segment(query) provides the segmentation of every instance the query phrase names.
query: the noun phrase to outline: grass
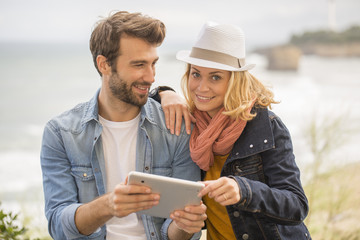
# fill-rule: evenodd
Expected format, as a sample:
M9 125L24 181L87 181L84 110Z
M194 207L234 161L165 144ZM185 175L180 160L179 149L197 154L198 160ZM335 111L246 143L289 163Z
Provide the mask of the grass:
M360 239L360 226L359 222L360 216L360 188L359 184L360 180L360 163L352 163L332 170L318 176L315 182L309 182L305 188L305 192L313 191L311 202L311 208L308 217L305 221L308 227L313 239L320 240L345 240Z

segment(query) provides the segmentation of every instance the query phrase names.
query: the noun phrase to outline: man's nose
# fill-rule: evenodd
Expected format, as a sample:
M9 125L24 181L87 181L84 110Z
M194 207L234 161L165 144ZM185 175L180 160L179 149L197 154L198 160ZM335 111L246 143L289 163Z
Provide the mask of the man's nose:
M145 73L144 74L144 81L148 82L149 83L154 83L155 79L155 66L151 66L147 68Z

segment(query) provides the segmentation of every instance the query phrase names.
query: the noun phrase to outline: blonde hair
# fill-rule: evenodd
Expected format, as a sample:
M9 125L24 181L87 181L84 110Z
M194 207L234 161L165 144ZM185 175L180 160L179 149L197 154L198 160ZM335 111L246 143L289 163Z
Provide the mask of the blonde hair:
M253 106L265 108L268 107L271 109L271 104L275 104L280 102L275 101L273 92L262 84L259 80L247 71L238 72L233 71L230 78L224 100L224 105L225 111L222 113L231 117L231 118L249 121L255 117L257 113L252 113L247 110ZM189 106L191 112L193 112L195 108L195 105L191 97L188 85L191 64L187 64L187 69L181 80L181 85L184 96Z

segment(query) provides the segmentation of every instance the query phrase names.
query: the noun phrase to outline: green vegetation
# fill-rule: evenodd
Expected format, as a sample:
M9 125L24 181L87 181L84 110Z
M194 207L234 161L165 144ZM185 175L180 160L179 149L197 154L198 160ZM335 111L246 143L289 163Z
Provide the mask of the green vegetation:
M297 46L309 45L320 44L346 44L351 43L360 42L360 26L353 26L341 32L337 32L326 30L312 31L308 31L298 35L293 35L291 38L290 43Z
M26 227L22 226L21 222L18 217L19 217L19 215L12 212L6 212L2 209L1 205L1 201L0 204L0 239L3 240L31 240L29 239L38 240L47 240L52 239L48 235L44 237L40 238L37 235L36 238L31 238L34 233L30 233L33 231L29 231ZM41 233L43 234L36 234L39 235L46 235L46 233ZM23 220L24 223L27 220Z
M22 228L17 225L17 222L18 214L9 213L5 213L1 208L0 210L0 239L7 240L13 240L24 239L20 237L25 234L26 230L23 226ZM1 202L0 205L1 207Z

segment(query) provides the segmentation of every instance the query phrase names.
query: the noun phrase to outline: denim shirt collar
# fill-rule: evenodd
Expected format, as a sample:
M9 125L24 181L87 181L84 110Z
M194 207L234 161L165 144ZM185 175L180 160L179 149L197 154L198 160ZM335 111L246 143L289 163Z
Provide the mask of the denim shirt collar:
M86 109L85 107L85 112L82 119L81 120L81 124L83 125L88 123L89 121L94 120L98 121L98 98L100 91L100 87L96 92L94 96L92 98L87 104ZM140 125L144 125L143 124L146 118L151 124L156 124L156 122L154 119L152 110L150 106L146 104L141 108L140 115ZM147 101L152 101L149 97Z
M275 147L274 138L270 121L269 111L265 108L257 108L253 110L255 110L257 114L255 118L248 122L244 130L239 138L235 143L228 159L228 161L232 161L234 159L244 158L267 150Z
M146 120L152 124L158 125L157 124L155 120L153 110L150 106L149 104L145 104L141 109L140 114L140 126L143 126L145 120ZM147 101L154 101L154 100L150 98L149 97Z
M98 121L98 98L100 91L101 88L100 88L96 91L95 95L92 98L87 104L85 108L85 111L82 119L81 120L81 124L84 125L88 123L89 121L94 120Z

